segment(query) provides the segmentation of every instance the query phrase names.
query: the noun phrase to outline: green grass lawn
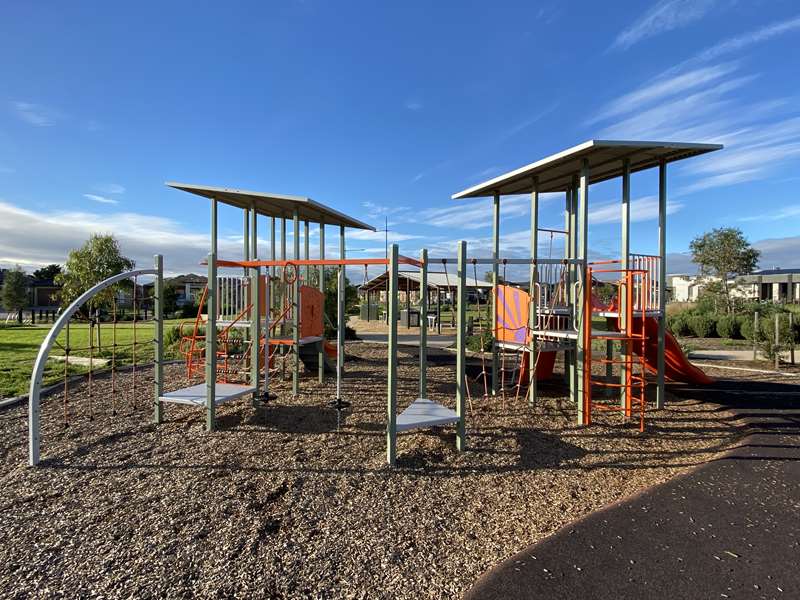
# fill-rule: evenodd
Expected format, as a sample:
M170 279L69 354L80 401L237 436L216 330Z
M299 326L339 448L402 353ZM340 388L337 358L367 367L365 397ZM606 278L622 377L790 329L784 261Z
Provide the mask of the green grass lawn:
M38 326L6 327L0 328L0 398L12 397L27 392L34 362L41 344L50 328L50 324ZM116 360L118 366L132 364L134 330L132 322L121 322L116 325L116 337L117 341ZM154 353L153 336L153 323L148 321L137 324L136 333L137 344L136 355L137 363L152 362ZM71 355L89 357L89 325L73 323L70 327L70 339ZM94 357L111 358L113 351L113 326L104 322L101 326L100 348L95 346ZM43 385L49 385L63 379L64 373L64 363L50 360L46 365ZM51 349L51 355L63 355L67 335L62 331L57 340L58 344ZM68 370L69 375L87 372L88 367L69 365ZM165 358L177 358L177 347L165 348ZM182 320L167 320L165 324L165 334L170 328L179 324ZM97 339L95 331L95 345Z

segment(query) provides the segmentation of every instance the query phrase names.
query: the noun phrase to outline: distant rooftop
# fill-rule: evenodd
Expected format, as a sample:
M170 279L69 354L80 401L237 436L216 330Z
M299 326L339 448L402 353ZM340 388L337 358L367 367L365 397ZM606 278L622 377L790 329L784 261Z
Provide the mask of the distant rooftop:
M580 172L584 158L589 161L589 183L592 184L622 176L625 159L629 160L632 173L655 167L663 160L669 163L721 149L723 145L713 144L670 142L590 140L583 143L464 190L453 195L452 199L492 196L496 193L508 195L532 192L532 177L539 177L539 192L565 192L571 184L574 175Z
M754 272L750 275L781 275L796 274L800 274L800 268L774 268L772 269L762 269Z
M166 182L167 186L211 199L215 199L220 202L243 209L250 208L255 208L257 214L269 217L292 219L295 208L298 210L299 220L303 221L375 231L374 227L317 202L307 197L285 195L236 189L175 182Z

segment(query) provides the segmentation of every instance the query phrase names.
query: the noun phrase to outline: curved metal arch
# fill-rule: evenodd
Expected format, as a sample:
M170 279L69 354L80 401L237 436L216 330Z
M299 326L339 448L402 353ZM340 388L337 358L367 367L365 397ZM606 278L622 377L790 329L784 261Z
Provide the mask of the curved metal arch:
M29 391L29 464L33 466L38 465L40 458L40 393L44 368L53 344L64 327L81 306L94 296L103 290L121 281L142 275L160 275L159 269L139 269L118 274L108 278L86 291L65 309L51 328L41 345L32 372Z

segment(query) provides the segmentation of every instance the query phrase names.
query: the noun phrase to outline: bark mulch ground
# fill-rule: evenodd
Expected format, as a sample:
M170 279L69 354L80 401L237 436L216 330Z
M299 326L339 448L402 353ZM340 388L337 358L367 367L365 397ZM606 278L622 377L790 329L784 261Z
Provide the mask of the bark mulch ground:
M681 473L716 456L736 438L738 429L717 406L700 400L702 393L671 401L668 409L649 415L646 433L603 414L591 428L576 428L574 408L558 385L542 386L542 401L534 408L499 399L478 402L468 418L469 451L457 454L451 427L401 435L396 470L385 467L386 347L349 343L344 395L354 406L337 432L336 413L325 405L333 397L334 381L318 386L314 377L303 378L301 395L293 400L288 381L273 385L277 398L261 409L244 400L219 409L219 432L203 432L204 416L199 409L169 406L164 426L150 424L152 383L147 369L137 372L137 394L130 392L131 373L118 375L117 416L112 415L109 379L95 379L91 421L86 382L70 389L69 426L64 427L63 398L55 394L42 403L44 465L37 469L26 468L26 406L9 407L0 412L0 594L4 597L100 596L121 597L456 598L488 567L582 515ZM454 367L433 362L429 370L430 398L454 407ZM418 371L413 347L400 349L400 409L416 396ZM167 368L168 390L185 386L180 366Z

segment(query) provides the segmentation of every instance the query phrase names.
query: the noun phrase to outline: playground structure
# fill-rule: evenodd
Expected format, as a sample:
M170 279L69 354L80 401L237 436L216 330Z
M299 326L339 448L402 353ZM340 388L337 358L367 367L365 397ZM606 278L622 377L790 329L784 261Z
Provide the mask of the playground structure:
M456 257L429 257L425 249L417 259L401 256L393 243L386 258L345 258L345 228L375 230L370 226L308 198L178 183L167 185L211 200L211 248L207 257L208 283L195 321L182 328L180 346L186 362L187 387L165 393L163 378L163 264L159 255L153 268L115 275L85 293L62 314L42 344L32 376L29 400L30 465L40 461L39 402L44 365L57 337L81 307L96 294L127 279L148 275L155 277L153 314L155 386L153 401L154 421L161 424L168 404L180 404L204 408L207 431L215 430L217 406L245 396L268 401L271 378L291 368L293 395L300 393L301 362L316 369L320 384L331 369L336 375L336 394L329 404L339 413L351 404L343 395L346 266L386 266L388 338L386 456L390 466L396 463L397 433L420 428L455 424L457 450L466 449L466 410L473 400L466 364L468 286L478 288L477 265L490 265L493 275L491 301L491 364L481 372L484 397L505 393L507 378L517 398L523 389L530 405L537 403L537 381L552 377L556 352L564 352L565 375L580 425L590 425L594 409L619 411L625 419L638 418L640 430L644 427L647 373L656 373L656 408L664 407L664 378L705 383L709 380L687 361L665 329L666 164L720 149L719 145L678 143L590 141L455 194L454 199L490 196L494 199L492 257L468 257L466 241L459 242ZM442 265L448 291L455 289L456 364L455 409L448 408L427 398L428 275L431 265ZM419 395L398 415L397 358L400 266L418 268L419 310ZM615 178L622 178L622 238L620 260L588 261L589 185ZM638 255L630 252L630 174L657 166L659 170L659 255ZM525 193L531 194L530 257L500 257L500 197ZM218 204L243 210L243 257L237 261L218 257ZM567 198L563 231L539 227L540 193L564 192ZM325 266L337 269L337 340L331 345L324 338ZM529 268L529 292L499 282L499 272L510 266ZM564 257L539 258L539 234L564 235ZM259 259L257 216L271 218L270 258ZM325 228L330 224L339 228L339 258L325 258ZM319 255L310 259L309 222L319 226ZM286 223L293 223L293 257L286 258ZM606 357L595 361L591 351L593 342L605 342ZM597 398L595 386L620 390L619 396ZM594 288L611 287L610 300L602 301ZM605 377L592 374L592 364L605 365ZM593 327L593 317L607 320L605 330ZM276 223L281 224L280 257L277 253ZM510 372L505 363L510 352L517 357ZM448 269L455 265L454 285L451 289ZM619 344L619 358L614 358L614 344ZM301 258L301 220L304 250Z

